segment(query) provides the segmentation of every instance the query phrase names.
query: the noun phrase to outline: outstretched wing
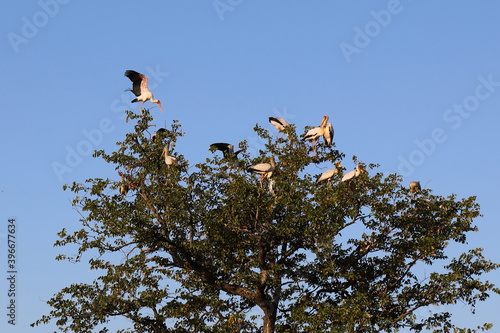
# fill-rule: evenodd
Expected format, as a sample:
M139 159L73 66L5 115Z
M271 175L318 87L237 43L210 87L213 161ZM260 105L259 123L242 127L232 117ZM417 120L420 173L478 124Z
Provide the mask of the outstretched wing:
M133 87L131 91L137 96L139 96L142 94L141 87L143 81L146 77L143 75L135 71L131 70L127 70L124 75L129 78L132 82L133 83ZM145 83L147 82L146 80Z

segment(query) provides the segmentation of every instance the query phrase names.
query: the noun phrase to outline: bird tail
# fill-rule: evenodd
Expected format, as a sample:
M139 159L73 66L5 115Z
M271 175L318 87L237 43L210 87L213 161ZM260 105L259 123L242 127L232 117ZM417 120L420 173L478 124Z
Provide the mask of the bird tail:
M128 88L124 91L129 91L133 93L133 90L129 88ZM133 102L131 103L138 102L137 98L136 98L130 102Z

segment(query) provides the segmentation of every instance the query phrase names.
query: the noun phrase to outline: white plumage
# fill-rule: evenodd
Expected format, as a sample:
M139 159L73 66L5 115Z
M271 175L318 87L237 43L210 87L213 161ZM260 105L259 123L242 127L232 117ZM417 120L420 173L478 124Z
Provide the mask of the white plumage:
M344 175L343 179L342 177L342 182L347 181L359 176L362 173L367 171L362 170L358 164L356 167L356 170L351 171Z
M338 174L339 170L342 171L340 162L336 162L335 164L336 168L330 169L324 172L318 179L316 183L317 184L326 180L328 181L328 185L329 183L330 185L331 179L334 175Z
M413 192L416 192L416 190L421 191L421 186L419 181L413 181L409 183L410 189L411 198L413 198Z
M260 175L260 185L262 188L262 182L264 178L268 178L269 179L271 178L274 171L276 165L275 162L274 157L271 157L270 162L271 163L261 163L251 166L247 167L247 172L255 173L256 174Z
M324 128L329 117L325 115L319 127L316 127L308 131L302 140L305 141L312 141L313 143L313 148L314 156L316 156L316 149L317 139L322 136L324 135Z
M165 163L166 163L168 168L170 168L171 165L173 165L177 164L177 160L175 157L168 155L169 149L169 148L167 145L163 150L161 156L165 155Z
M132 70L127 70L124 75L130 79L133 83L133 87L131 90L137 97L131 101L132 103L137 102L142 102L140 109L142 114L142 107L145 101L149 100L153 103L157 103L162 113L162 109L161 104L159 100L154 100L151 92L149 91L147 82L148 80L146 76L142 74Z
M277 133L276 139L278 139L278 136L281 131L282 135L282 139L284 134L283 132L285 128L285 127L289 126L288 122L284 119L279 117L269 117L269 121L278 131L278 135Z
M326 145L331 146L333 141L334 133L333 127L331 123L329 122L325 122L324 131L324 141ZM327 118L328 120L328 117Z

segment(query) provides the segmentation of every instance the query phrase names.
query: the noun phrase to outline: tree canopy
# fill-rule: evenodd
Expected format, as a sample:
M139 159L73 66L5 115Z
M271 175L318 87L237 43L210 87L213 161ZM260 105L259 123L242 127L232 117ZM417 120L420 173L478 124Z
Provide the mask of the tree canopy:
M53 309L32 325L37 325L54 320L64 332L106 331L106 322L115 317L127 318L130 325L121 332L392 332L405 328L415 332L472 332L492 327L486 323L469 330L454 326L451 314L445 311L417 317L416 311L433 305L468 304L473 312L477 302L486 300L492 293L500 293L494 285L480 277L499 266L484 258L480 248L470 249L456 258L449 258L449 244L466 244L467 234L478 230L473 221L481 214L475 198L458 199L452 194L446 197L433 194L429 188L411 194L400 175L379 173L377 165L366 164L353 157L354 164L365 170L349 180L342 181L344 170L336 162L349 166L349 160L333 146L317 141L317 156L313 156L311 143L302 141L293 124L284 128L285 138L276 138L257 124L254 131L267 143L257 156L249 156L245 140L238 145L242 152L208 153L206 161L192 166L175 147L184 134L175 120L170 129L156 130L148 109L143 116L127 111L128 120L134 121L135 131L127 134L115 152L96 151L94 155L113 165L124 177L88 179L84 184L74 183L64 187L75 193L73 204L81 214L80 227L63 228L56 246L76 246L79 252L73 257L62 254L56 259L77 262L87 258L91 268L102 274L90 284L76 282L64 288L47 302ZM272 175L265 173L263 179L246 171L247 166L270 162L273 157L276 163ZM314 165L337 169L328 181L316 182L321 173ZM175 158L175 163L166 165L164 155ZM433 273L422 274L422 267Z

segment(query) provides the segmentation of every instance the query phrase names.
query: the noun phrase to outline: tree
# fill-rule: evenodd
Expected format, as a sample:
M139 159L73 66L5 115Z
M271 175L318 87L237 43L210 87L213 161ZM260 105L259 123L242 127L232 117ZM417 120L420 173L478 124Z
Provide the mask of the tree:
M73 204L81 213L81 228L72 232L63 228L56 246L76 245L79 253L74 257L60 255L57 259L79 262L88 254L90 267L102 273L92 284L74 283L59 292L47 302L53 309L32 326L55 320L64 332L88 332L116 317L127 317L134 325L124 332L334 332L393 332L406 327L418 333L427 328L438 332L466 332L451 323L451 314L445 311L422 318L415 315L416 309L462 302L474 309L477 301L485 301L492 292L500 292L492 283L480 280L481 275L499 267L482 256L482 249L471 249L456 258L449 259L446 253L450 243L466 243L466 234L477 230L472 221L481 214L474 197L459 200L453 195L446 197L434 195L426 188L411 197L400 176L376 172L377 165L366 165L353 158L366 172L343 183L340 172L329 181L316 184L315 165L331 165L346 158L342 153L319 142L317 157L311 157L311 145L300 140L293 125L285 129L288 139L279 138L280 150L267 130L256 125L255 132L268 143L253 160L246 151L246 142L241 142L241 163L235 163L236 156L227 153L222 159L217 154L192 168L187 160L175 150L176 141L183 138L180 125L174 121L170 130L160 131L151 139L151 115L146 109L143 117L127 111L128 119L135 121L135 132L129 133L116 151L108 154L101 150L94 153L123 173L123 179L93 178L84 184L74 183L67 187L76 194ZM272 157L276 158L276 167L270 179L264 180L262 187L255 176L244 171L245 166L268 161ZM166 153L177 158L177 164L167 166L161 154L166 145ZM436 270L427 276L422 274L422 267L431 268ZM120 194L121 185L129 186L128 194ZM491 325L485 324L476 330L488 329Z

